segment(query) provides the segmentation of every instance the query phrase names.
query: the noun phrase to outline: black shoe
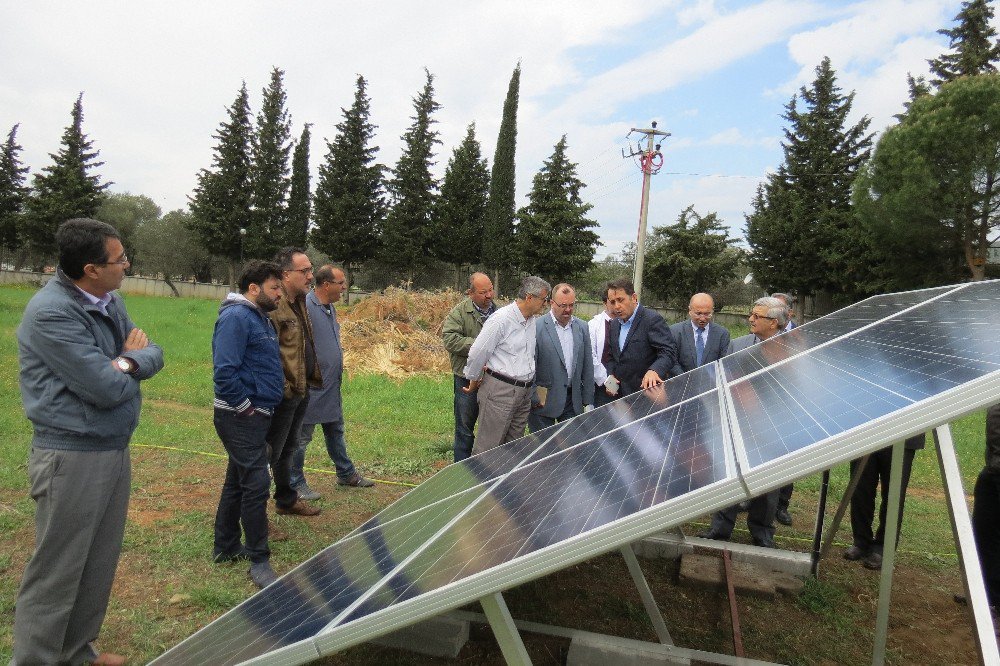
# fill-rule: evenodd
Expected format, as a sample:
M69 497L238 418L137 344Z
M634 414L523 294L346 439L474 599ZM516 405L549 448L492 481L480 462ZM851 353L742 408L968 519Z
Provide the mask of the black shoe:
M881 553L873 552L867 555L862 561L862 565L866 568L872 570L878 570L882 568L882 562L883 558Z
M752 541L755 546L767 548L772 548L776 549L777 547L775 543L772 539L761 539L753 538Z
M781 508L777 510L775 516L776 520L781 524L787 526L792 526L792 517L786 508Z
M844 558L850 561L856 561L861 559L865 557L867 552L856 545L851 545L843 554Z
M366 488L375 486L374 482L361 476L359 473L355 472L352 476L346 479L342 479L338 477L337 482L338 485L353 487L359 487Z
M268 561L264 561L251 564L249 571L249 575L251 579L258 588L263 589L270 585L278 580L278 576L274 571Z
M244 548L240 548L238 551L230 553L217 553L213 555L213 562L217 564L228 563L239 561L244 561L249 560L249 555Z
M724 536L719 532L711 529L700 532L697 536L700 538L715 540L728 541L730 537Z
M738 512L749 512L750 502L749 500L744 500L739 502L737 506L738 508Z

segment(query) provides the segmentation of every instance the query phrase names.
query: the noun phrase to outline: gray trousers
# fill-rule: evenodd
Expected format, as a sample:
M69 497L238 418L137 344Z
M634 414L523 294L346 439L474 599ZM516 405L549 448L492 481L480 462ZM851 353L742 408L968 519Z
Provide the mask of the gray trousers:
M478 390L479 418L478 430L474 439L473 455L479 454L500 445L524 436L531 405L532 387L517 387L497 379L489 374L485 374L483 381Z
M757 545L764 544L770 545L773 541L775 530L774 520L778 503L779 490L775 490L751 499L747 519L747 524L753 540ZM728 540L734 529L739 505L737 504L712 514L711 530Z
M128 449L109 451L72 451L32 448L28 465L32 497L36 503L36 537L35 550L24 572L16 603L12 665L23 666L39 664L80 664L93 660L98 655L90 643L96 639L103 622L122 545L130 490L130 454Z

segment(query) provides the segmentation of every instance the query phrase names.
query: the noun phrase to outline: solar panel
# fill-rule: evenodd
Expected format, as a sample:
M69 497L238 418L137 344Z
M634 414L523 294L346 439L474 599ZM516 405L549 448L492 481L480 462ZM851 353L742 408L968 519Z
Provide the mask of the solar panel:
M241 663L303 663L578 562L746 497L745 483L753 495L857 456L996 400L1000 393L1000 283L995 281L874 297L685 375L444 469L345 537L156 660L157 664Z

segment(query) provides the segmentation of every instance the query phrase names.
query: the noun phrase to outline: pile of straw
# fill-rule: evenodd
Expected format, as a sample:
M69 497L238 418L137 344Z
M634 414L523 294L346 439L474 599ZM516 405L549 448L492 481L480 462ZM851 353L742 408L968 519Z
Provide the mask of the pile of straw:
M376 373L399 379L418 374L450 373L449 357L441 342L441 331L444 320L450 310L464 295L453 290L430 292L389 288L380 294L373 294L360 302L340 317L345 368L349 373Z

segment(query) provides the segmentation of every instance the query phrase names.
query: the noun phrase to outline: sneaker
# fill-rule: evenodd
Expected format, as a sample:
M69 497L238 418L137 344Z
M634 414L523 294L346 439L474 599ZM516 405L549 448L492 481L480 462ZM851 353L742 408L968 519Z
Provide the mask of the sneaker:
M310 488L306 482L292 488L297 492L300 499L308 501L313 501L321 499L321 494Z
M276 512L280 515L315 516L321 513L320 508L308 504L301 499L297 499L295 503L288 507L277 507Z
M778 522L783 525L788 526L792 525L792 518L790 514L786 508L780 508L776 513L775 517Z
M244 548L240 548L238 551L229 553L216 553L213 557L213 562L218 564L249 560L249 555Z
M876 552L870 552L862 561L862 565L866 568L872 570L878 570L882 568L882 562L883 558L881 554Z
M270 585L278 580L278 576L274 571L268 561L264 561L251 564L248 574L253 582L259 589L263 589Z
M288 538L288 533L276 523L269 519L268 522L268 539L272 542L277 542L286 541Z
M359 473L355 472L352 476L346 479L342 479L338 477L337 481L338 485L341 485L353 487L371 487L375 485L374 482L363 477Z

